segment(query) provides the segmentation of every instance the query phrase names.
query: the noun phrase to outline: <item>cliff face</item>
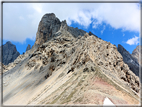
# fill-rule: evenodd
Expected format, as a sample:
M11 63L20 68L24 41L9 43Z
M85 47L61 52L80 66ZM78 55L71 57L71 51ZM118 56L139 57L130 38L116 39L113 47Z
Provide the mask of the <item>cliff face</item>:
M137 63L138 61L140 65L142 65L142 61L141 63L142 58L142 56L140 60L140 56L142 52L142 50L140 52L140 47L142 49L142 46L138 45L140 46L138 46L133 50L132 55L134 57L137 59Z
M38 45L40 45L53 37L53 34L59 30L61 25L61 23L59 19L57 18L56 18L55 14L51 13L52 14L45 14L42 18L42 19L39 24L38 29L36 36L36 40L35 44Z
M38 45L38 46L46 42L56 36L59 36L54 34L59 31L59 29L63 28L64 29L65 29L70 32L73 36L78 37L79 35L83 36L86 32L82 30L76 28L70 27L67 25L66 21L59 22L61 21L56 17L54 13L49 13L51 14L45 14L42 18L39 24L38 29L36 36L36 41L34 45Z
M30 50L31 49L31 45L29 43L26 49L26 51Z
M123 46L119 44L118 46L118 50L123 57L123 61L127 64L128 64L129 67L131 71L133 71L138 77L139 75L139 64L136 58L134 57L132 57L134 56L130 54Z
M9 41L7 42L5 42L7 43L3 45L3 50L1 49L3 54L2 59L3 57L3 62L1 62L5 65L7 65L15 60L20 54L17 50L15 45L14 45ZM1 46L0 48L2 48Z
M19 61L19 63L4 73L3 76L4 85L3 100L5 105L10 104L35 104L91 104L102 105L106 96L116 105L123 104L139 104L140 92L140 84L139 77L134 74L129 68L127 64L124 63L122 55L118 52L117 47L110 43L102 40L90 32L90 33L74 28L68 27L65 21L61 22L61 24L54 14L47 14L41 19L40 23L47 25L46 21L50 19L51 22L47 22L49 23L53 22L56 26L45 26L41 28L45 30L50 32L45 36L40 29L42 25L39 25L38 33L36 39L35 45L39 45L37 49L27 51L24 55L20 55L15 61ZM58 22L54 23L53 18ZM48 28L52 28L49 31ZM82 36L80 35L85 34Z

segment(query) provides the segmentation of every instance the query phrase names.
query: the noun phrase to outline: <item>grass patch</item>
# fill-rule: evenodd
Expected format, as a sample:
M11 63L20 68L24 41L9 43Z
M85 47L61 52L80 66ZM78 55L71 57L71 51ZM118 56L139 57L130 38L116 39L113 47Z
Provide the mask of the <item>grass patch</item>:
M104 81L113 86L117 89L120 90L124 90L116 84L111 80L104 74L103 74L101 70L97 67L97 69L95 75L100 78Z
M74 103L79 102L79 103L83 101L83 97L82 97L78 98L78 99L74 101Z
M130 89L127 89L128 91L125 90L124 91L125 87L122 86L121 88L119 85L116 85L119 84L119 83L116 84L115 82L114 82L110 79L105 74L103 74L103 72L101 70L99 70L99 68L97 68L98 69L98 71L95 73L96 77L98 77L105 81L106 82L111 85L114 86L116 89L125 93L128 95L136 99L136 97L134 97L134 93L132 93ZM121 84L120 84L121 85ZM123 88L122 88L123 87ZM124 89L123 88L124 88Z
M82 85L82 83L86 80L84 79L88 76L87 75L83 75L83 77L82 77L77 85L77 87Z
M63 76L64 74L65 73L61 73L58 77L59 78Z
M110 79L104 74L103 73L98 66L97 68L96 66L97 69L95 74L97 78L98 77L102 79L102 80L113 86L118 90L128 94L132 96L132 95L119 86Z
M61 104L67 103L67 102L71 101L71 99L73 96L77 91L75 88L73 92L72 90L72 92Z
M64 93L66 91L63 91L56 99L55 97L55 101L54 99L50 104L54 104L59 100L57 99L61 99L60 98Z

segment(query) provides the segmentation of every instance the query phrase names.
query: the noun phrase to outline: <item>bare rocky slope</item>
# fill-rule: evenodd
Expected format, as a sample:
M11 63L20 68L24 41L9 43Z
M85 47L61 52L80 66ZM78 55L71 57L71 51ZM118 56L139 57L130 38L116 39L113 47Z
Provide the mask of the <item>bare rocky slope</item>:
M19 105L48 104L69 104L67 105L76 104L93 104L102 105L106 96L116 105L125 104L129 105L132 104L140 104L140 84L139 77L135 75L123 61L123 57L117 50L116 46L99 38L90 32L90 33L74 28L67 26L66 21L61 22L53 13L44 15L40 22L37 33L36 41L32 49L28 51L24 54L19 56L13 63L9 64L9 68L4 72L3 77L3 97L4 105L10 105L15 104Z

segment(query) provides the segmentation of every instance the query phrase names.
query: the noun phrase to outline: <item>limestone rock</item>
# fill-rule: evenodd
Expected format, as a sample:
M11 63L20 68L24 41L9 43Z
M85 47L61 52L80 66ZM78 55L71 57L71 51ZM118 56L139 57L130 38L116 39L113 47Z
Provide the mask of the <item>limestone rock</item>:
M27 105L44 104L91 104L102 105L105 98L108 97L115 105L126 104L139 104L140 92L140 84L139 77L134 74L129 68L127 64L123 61L123 57L118 51L116 46L99 38L93 34L84 32L80 33L77 32L76 28L71 28L72 30L68 30L69 28L66 23L66 21L62 21L59 29L53 34L51 38L46 34L47 39L46 41L42 41L43 38L40 38L40 34L38 39L36 43L40 45L28 51L24 54L19 56L15 61L14 60L16 66L3 73L4 90L3 95L3 100L4 104L23 104ZM43 24L54 22L55 17L54 13L49 15L44 15L47 17L42 19L46 21ZM50 30L53 30L55 26L53 25ZM48 18L50 22L46 22ZM20 60L19 64L16 64ZM58 23L54 23L55 25ZM44 29L47 27L43 27ZM43 36L41 33L41 37Z
M7 44L5 44L1 47L0 48L3 48L2 53L3 53L2 58L3 58L3 62L1 62L5 65L7 65L15 60L20 54L17 50L15 45L14 45L9 41L7 42L5 43Z
M132 70L138 77L139 75L139 62L138 64L137 59L132 56L123 46L119 44L118 46L118 50L123 57L123 61L127 64L128 64L128 65L131 71Z
M142 61L141 63L142 60L142 56L140 60L140 56L138 56L142 54L142 46L138 45L140 46L138 46L133 50L132 55L132 56L136 58L140 65L142 65ZM140 50L141 47L141 52Z
M38 29L36 36L36 41L34 45L34 47L38 45L38 46L42 44L56 36L59 36L59 33L57 33L60 29L64 29L71 33L74 37L78 37L79 35L83 36L86 32L82 30L77 28L69 27L66 22L66 20L65 20L61 22L60 21L55 15L54 13L48 13L50 14L45 14L42 18L39 24Z
M31 45L29 43L26 49L26 51L30 50L31 49Z
M38 29L36 36L36 40L35 44L36 44L40 45L53 37L53 34L57 32L60 28L61 24L60 20L55 16L56 15L52 13L50 14L45 14L42 18L39 24Z

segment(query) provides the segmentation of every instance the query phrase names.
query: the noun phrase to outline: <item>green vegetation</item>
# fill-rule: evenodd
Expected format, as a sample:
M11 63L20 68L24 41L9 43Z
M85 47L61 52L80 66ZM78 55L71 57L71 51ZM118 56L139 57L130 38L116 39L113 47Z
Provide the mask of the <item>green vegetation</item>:
M63 91L57 98L50 103L51 104L55 104L58 100L64 93L66 91Z
M79 102L81 102L83 99L83 97L82 97L78 98L78 99L74 101L74 103Z
M113 86L118 90L122 90L120 91L124 90L116 84L111 80L104 74L102 72L97 66L96 69L96 74L95 72L96 77L99 77L100 78L109 84Z
M71 99L73 96L77 91L75 88L72 92L61 104L67 103L67 102L71 101Z

